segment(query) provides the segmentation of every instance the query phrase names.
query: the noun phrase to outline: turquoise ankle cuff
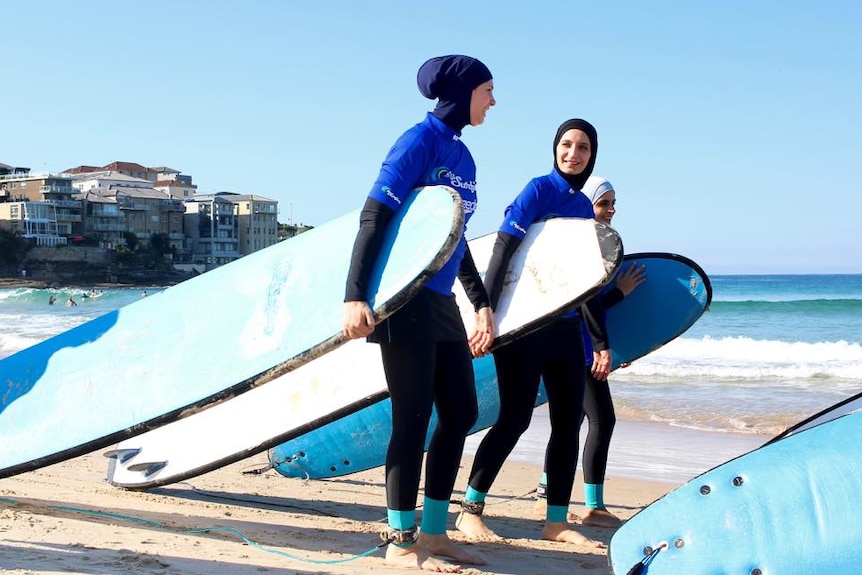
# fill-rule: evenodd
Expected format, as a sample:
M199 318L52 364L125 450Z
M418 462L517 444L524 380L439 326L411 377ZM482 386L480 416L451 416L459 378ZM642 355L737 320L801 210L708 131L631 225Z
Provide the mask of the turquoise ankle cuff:
M415 511L400 511L391 509L387 509L387 518L389 526L394 530L403 531L408 530L416 525L415 520Z
M590 484L584 483L584 493L585 507L591 509L604 508L603 495L603 484Z
M469 486L468 485L465 495L465 500L475 502L484 502L486 498L487 493L480 492Z
M445 533L448 515L449 501L443 501L431 499L426 496L424 500L421 524L421 532L430 535L440 535Z
M548 522L560 523L558 522L567 522L568 508L567 506L547 505L546 520Z

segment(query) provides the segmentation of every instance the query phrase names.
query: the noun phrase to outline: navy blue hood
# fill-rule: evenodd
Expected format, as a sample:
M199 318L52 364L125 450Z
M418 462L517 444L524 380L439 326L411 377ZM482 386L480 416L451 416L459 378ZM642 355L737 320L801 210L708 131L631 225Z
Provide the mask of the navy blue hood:
M417 75L417 84L422 95L429 99L437 99L438 103L432 113L447 125L459 133L470 121L470 106L472 91L478 86L492 79L491 71L478 59L462 55L449 55L430 59L421 66Z

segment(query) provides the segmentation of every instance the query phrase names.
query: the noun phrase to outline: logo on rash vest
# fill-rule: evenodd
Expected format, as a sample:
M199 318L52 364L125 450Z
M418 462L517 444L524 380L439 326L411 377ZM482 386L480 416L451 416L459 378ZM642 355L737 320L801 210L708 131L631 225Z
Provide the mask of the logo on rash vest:
M477 200L472 200L462 199L462 206L465 214L471 214L475 212L477 207Z
M439 167L432 170L432 177L435 182L448 183L449 186L459 189L465 189L475 193L476 191L476 182L462 179L462 177L454 173L448 167Z
M402 202L400 198L387 186L382 186L381 189L386 195L386 196L390 198L400 205Z
M509 225L513 228L524 234L526 234L528 230L525 229L516 222L513 220L509 222Z

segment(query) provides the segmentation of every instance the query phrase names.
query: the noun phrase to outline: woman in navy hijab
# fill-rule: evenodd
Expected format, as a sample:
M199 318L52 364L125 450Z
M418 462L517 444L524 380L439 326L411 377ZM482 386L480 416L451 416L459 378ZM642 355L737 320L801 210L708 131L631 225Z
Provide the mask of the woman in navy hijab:
M431 185L448 185L461 196L466 225L476 208L476 166L460 135L466 125L481 126L490 107L494 105L492 74L478 59L460 55L432 58L419 68L417 80L420 93L438 103L423 121L406 131L390 149L363 208L347 281L343 333L350 338L364 337L379 344L392 404L392 432L386 458L387 515L390 528L386 558L388 564L440 572L458 572L461 566L433 557L438 554L461 563L483 564L481 557L453 544L446 532L448 508L466 437L478 414L471 356L485 354L493 341L493 318L489 300L463 235L453 256L411 301L378 325L367 302L369 275L380 249L386 225L414 189ZM426 458L424 497L421 530L416 530L415 513L425 440L431 413L436 404L438 421ZM475 308L475 327L469 339L451 288L458 276Z

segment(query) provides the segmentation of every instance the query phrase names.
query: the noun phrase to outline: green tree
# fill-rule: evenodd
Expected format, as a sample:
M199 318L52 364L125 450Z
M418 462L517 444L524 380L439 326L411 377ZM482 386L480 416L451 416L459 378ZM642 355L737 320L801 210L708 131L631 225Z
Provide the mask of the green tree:
M154 254L161 255L171 252L171 248L169 236L164 233L153 233L150 238L150 249Z
M136 234L128 231L124 231L123 234L127 249L131 252L136 252L139 245L139 240Z
M8 230L0 229L0 265L19 265L24 259L27 252L32 247L32 243L28 241L19 234Z
M165 233L153 233L150 238L150 254L152 262L156 268L165 267L169 267L169 263L165 259L165 254L171 253L172 247L170 244L170 237Z

